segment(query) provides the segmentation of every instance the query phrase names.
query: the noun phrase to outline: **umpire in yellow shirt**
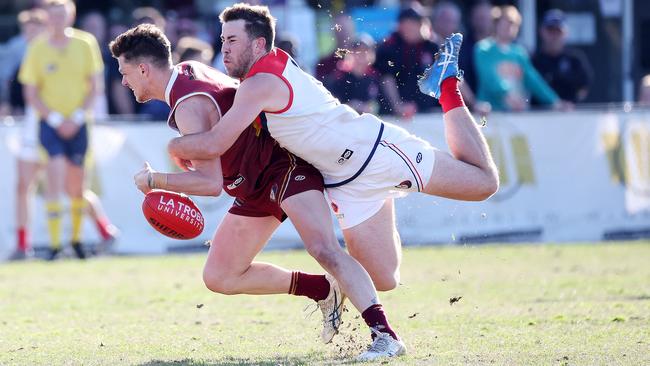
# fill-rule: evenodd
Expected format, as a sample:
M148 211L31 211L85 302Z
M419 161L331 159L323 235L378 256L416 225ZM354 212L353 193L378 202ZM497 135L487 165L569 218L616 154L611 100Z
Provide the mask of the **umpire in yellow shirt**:
M47 187L46 191L48 224L51 246L49 259L56 259L61 251L61 224L62 208L61 199L64 189L70 198L72 230L72 246L76 255L81 259L85 258L85 253L80 241L81 227L84 209L83 193L84 189L84 160L89 142L88 125L91 121L94 99L100 89L103 89L103 65L100 51L96 40L91 34L72 28L76 13L75 4L70 0L44 0L44 7L48 15L48 31L30 43L19 73L19 80L24 86L25 101L38 112L41 120L39 136L40 142L49 155L47 166Z

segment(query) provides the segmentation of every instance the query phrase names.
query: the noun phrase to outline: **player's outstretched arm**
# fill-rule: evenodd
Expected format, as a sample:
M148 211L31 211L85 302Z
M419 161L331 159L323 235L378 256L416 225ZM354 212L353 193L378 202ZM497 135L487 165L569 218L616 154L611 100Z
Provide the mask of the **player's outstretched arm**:
M288 87L278 78L269 74L259 74L243 81L236 93L233 104L229 111L223 115L220 121L208 132L180 137L170 141L168 148L170 154L183 159L210 159L221 155L230 148L245 128L251 124L263 110L281 110L289 99ZM286 101L283 106L281 97L285 97ZM281 105L278 109L276 105Z

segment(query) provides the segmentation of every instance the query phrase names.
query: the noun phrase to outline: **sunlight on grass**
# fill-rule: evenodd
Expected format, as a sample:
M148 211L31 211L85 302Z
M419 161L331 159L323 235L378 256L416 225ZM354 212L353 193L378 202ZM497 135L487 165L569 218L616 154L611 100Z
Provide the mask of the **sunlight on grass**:
M369 334L354 308L347 312L342 332L331 345L319 344L319 313L309 316L303 310L310 300L288 296L226 296L213 294L204 287L201 278L204 255L108 258L83 262L76 261L15 263L0 265L0 365L49 365L68 364L99 365L162 365L319 364L344 363L358 354L369 343ZM645 242L601 245L434 247L410 248L404 251L401 286L392 292L380 294L391 322L409 346L409 354L390 364L600 364L613 365L650 364L650 245ZM319 272L317 264L302 250L265 253L259 259L294 269Z

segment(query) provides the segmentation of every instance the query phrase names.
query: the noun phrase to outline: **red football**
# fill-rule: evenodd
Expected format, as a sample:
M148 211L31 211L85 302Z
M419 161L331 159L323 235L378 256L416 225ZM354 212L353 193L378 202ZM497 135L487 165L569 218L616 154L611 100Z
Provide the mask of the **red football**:
M174 192L162 190L152 190L146 195L142 205L142 209L145 217L151 226L159 232L171 238L178 239L191 239L200 235L204 227L204 219L202 214L199 209L191 199L186 195Z

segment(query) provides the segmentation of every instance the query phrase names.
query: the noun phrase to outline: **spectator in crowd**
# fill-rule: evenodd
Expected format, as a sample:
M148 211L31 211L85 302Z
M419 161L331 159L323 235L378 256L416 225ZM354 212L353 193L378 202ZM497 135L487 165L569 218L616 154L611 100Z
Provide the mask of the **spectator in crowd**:
M133 10L132 17L134 21L132 25L133 26L140 24L153 24L162 30L166 32L167 21L157 9L152 7L140 7ZM152 100L141 104L137 104L137 113L145 118L156 121L166 121L170 110L168 105L164 102L157 100ZM127 87L121 86L124 89L128 91ZM128 97L132 100L132 97ZM176 42L173 43L175 46ZM175 34L173 38L175 39Z
M214 54L214 50L210 44L200 39L186 35L179 40L175 50L174 58L176 63L193 60L203 63L207 65L211 65Z
M171 36L170 41L174 49L180 39L184 37L197 37L199 31L198 26L194 19L197 16L191 8L183 8L181 12L173 11L167 11L165 19L165 33Z
M317 79L322 81L333 72L336 70L338 64L342 59L339 49L348 49L349 41L354 38L356 33L353 19L348 14L342 13L334 17L334 24L332 28L332 32L335 40L335 49L329 54L320 59L317 63L315 71L316 77Z
M474 63L474 47L476 43L493 35L494 23L492 16L492 10L493 6L489 0L479 0L470 8L469 29L464 35L463 46L460 51L459 60L459 65L464 71L463 83L460 86L461 91L467 105L474 111L484 115L490 112L490 105L486 103L477 102L475 92L477 89L477 84Z
M650 107L650 74L647 74L642 78L639 89L638 102L640 106L645 107Z
M23 11L18 14L18 21L20 28L20 34L13 38L8 43L6 53L6 57L1 60L2 68L0 68L0 115L19 115L23 114L25 105L22 93L22 87L17 80L17 75L29 42L30 42L45 29L47 15L44 10L35 8Z
M167 22L163 16L160 11L152 7L145 6L143 7L139 7L133 10L131 14L133 21L132 26L135 26L139 24L153 24L159 27L160 29L165 30Z
M436 40L443 40L448 37L453 33L461 32L461 11L457 4L449 1L443 1L436 4L433 9L432 20L432 26ZM486 103L477 103L473 89L468 86L466 82L463 82L458 86L469 108L476 112L483 114L489 113L490 109ZM459 58L461 62L460 64L464 71L464 81L466 76L474 77L472 70L473 66L471 63L467 64L468 60L463 61L463 57L466 59L472 54L472 49L475 43L470 40L469 44L465 44L461 49ZM487 15L489 24L492 24L491 11L491 7L488 7ZM471 10L475 12L477 8L475 7ZM467 71L469 66L469 74Z
M111 57L109 61L105 61L105 86L108 105L108 113L112 115L135 115L136 103L131 96L130 90L122 85L122 77L119 71L118 61ZM109 25L108 30L110 40L114 38L129 28L124 24L118 22Z
M108 49L107 42L107 23L105 17L99 12L93 11L84 15L81 19L80 24L80 28L94 36L100 48L103 63L106 65L110 62L112 58ZM103 83L97 86L97 96L95 100L94 113L95 118L101 119L107 117L108 113L108 105L104 87L106 80L107 73L105 70Z
M30 43L19 73L19 80L24 86L25 99L41 120L39 135L40 143L47 152L49 157L47 164L47 216L51 247L48 259L56 259L61 251L62 204L61 196L65 189L71 200L72 246L78 258L85 259L85 254L81 241L81 231L84 208L84 161L88 146L88 124L91 120L96 92L103 79L103 65L99 48L95 39L91 34L72 28L75 16L75 4L70 0L45 0L45 9L48 15L48 33L43 37L39 37Z
M374 40L368 34L362 34L356 39L350 42L351 46L350 52L346 54L340 68L336 70L326 78L325 85L340 102L347 104L360 113L371 113L376 114L379 108L378 103L378 97L380 85L379 76L372 66L375 60L375 47Z
M298 46L299 42L298 39L291 34L284 32L286 33L281 33L276 36L275 45L277 48L281 49L286 52L297 62L298 52Z
M417 83L419 76L423 74L427 66L433 63L434 54L438 51L438 46L430 40L430 30L420 7L414 6L402 9L399 14L397 31L391 34L385 42L378 47L375 68L381 76L382 89L384 102L381 106L381 113L391 113L396 116L409 119L417 112L428 112L437 104L435 99L420 92Z
M588 94L593 72L591 67L585 55L579 50L566 47L567 28L564 14L561 10L551 9L545 13L540 29L541 45L532 58L532 63L546 81L559 96L563 100L575 103L583 101Z
M521 16L518 10L513 6L494 7L493 16L495 23L495 36L484 39L476 44L474 51L475 65L478 81L477 100L489 103L493 110L508 111L522 111L529 108L529 95L532 94L544 104L551 105L557 108L562 106L559 96L555 93L534 68L524 47L515 42L521 22Z
M442 0L444 1L439 2L433 7L432 20L432 28L435 43L441 43L452 34L460 31L461 21L461 11L457 4L450 1Z

